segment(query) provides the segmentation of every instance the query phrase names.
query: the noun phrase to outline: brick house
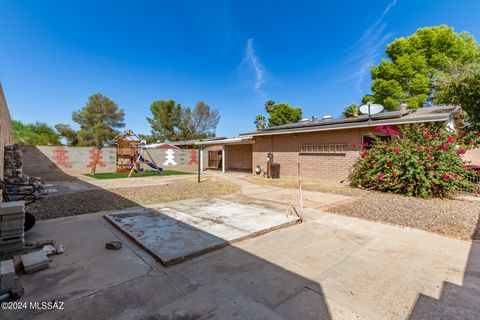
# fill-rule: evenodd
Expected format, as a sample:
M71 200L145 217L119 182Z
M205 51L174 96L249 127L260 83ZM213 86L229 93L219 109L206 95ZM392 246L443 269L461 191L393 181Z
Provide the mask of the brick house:
M222 169L222 171L242 170L254 173L257 166L266 171L268 153L273 154L273 163L280 163L280 176L285 177L296 177L299 163L302 178L341 182L347 179L351 168L359 154L358 146L371 141L371 134L376 134L375 127L382 125L397 127L407 124L416 123L427 123L431 122L444 123L453 131L463 125L463 113L461 108L453 106L437 106L428 108L379 113L369 117L365 115L346 119L315 119L289 124L241 134L237 138L217 139L213 141L198 141L193 143L204 147L202 168ZM217 162L211 160L214 155Z
M6 100L3 91L1 84L0 85L0 176L3 181L4 152L4 146L13 144L12 128L10 115Z

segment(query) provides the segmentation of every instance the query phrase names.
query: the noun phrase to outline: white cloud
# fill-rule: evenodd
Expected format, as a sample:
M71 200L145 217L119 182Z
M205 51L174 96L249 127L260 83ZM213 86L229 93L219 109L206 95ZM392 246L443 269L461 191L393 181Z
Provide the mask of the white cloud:
M251 82L255 91L263 97L267 96L262 89L262 87L265 82L265 68L261 63L255 51L253 44L254 39L250 38L247 41L246 47L245 54L244 58L240 67L242 68L247 67L253 76L253 80L249 82Z
M394 0L389 3L380 16L370 27L366 29L362 35L352 48L354 52L351 59L360 62L356 72L352 76L355 81L355 86L358 91L362 92L361 85L362 87L363 82L368 75L370 69L379 58L387 42L392 36L390 33L384 33L387 23L383 21L385 17L397 3L397 0Z

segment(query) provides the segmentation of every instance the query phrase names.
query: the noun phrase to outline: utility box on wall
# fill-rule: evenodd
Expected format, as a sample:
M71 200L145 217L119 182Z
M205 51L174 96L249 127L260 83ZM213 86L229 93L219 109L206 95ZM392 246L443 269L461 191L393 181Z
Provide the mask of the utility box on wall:
M280 177L280 164L278 163L273 163L271 166L271 178L275 179L279 179Z

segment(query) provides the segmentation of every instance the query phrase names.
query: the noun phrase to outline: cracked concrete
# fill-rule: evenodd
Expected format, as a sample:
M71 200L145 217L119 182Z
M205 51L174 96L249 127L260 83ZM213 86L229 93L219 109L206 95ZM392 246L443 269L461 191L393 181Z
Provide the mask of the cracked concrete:
M359 319L479 319L480 313L480 243L457 240L418 230L393 226L327 213L308 206L304 212L305 222L236 243L232 245L166 268L101 217L103 213L97 213L40 222L36 229L27 234L28 240L52 238L66 244L66 253L53 256L50 268L34 274L21 276L18 281L26 288L22 301L49 301L53 299L65 301L65 310L37 311L1 311L9 319L178 319ZM125 246L119 251L104 250L106 240L121 240ZM253 199L243 195L224 197L230 200L262 203L261 199ZM288 205L279 203L273 204L282 213L286 212Z

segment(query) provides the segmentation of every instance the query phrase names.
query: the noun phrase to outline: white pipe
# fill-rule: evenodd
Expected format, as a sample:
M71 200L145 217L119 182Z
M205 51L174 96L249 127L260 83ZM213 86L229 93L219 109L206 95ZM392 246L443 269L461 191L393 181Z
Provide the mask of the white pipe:
M204 163L203 158L203 150L200 150L200 160L199 158L200 164L200 170L203 171L203 161Z

